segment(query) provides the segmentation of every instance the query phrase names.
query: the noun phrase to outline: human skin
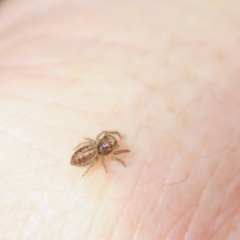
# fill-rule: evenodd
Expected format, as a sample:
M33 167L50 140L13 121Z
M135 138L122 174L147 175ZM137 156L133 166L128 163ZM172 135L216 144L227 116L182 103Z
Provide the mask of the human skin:
M81 1L4 1L0 7L0 138L1 146L0 169L0 239L23 240L29 239L42 240L91 240L182 240L234 240L240 237L240 154L239 144L240 130L240 80L240 35L239 31L240 17L240 1L188 1ZM98 160L85 177L81 177L87 167L77 167L70 165L73 148L86 137L94 138L103 130L116 130L125 136L119 143L121 149L129 148L132 152L121 155L127 166L123 167L120 163L106 159L107 174Z

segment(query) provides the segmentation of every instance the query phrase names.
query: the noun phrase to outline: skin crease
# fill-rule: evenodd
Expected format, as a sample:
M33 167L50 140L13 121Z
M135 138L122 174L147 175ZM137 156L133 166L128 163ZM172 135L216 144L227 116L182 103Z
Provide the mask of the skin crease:
M0 239L23 240L29 239L42 240L80 239L129 240L199 240L234 240L239 238L240 232L240 151L239 146L240 90L240 47L239 42L240 6L239 1L196 1L189 0L175 1L106 1L3 1L0 6L0 138L1 146L0 169ZM108 175L99 160L84 178L80 177L86 169L69 165L74 147L86 137L94 138L103 130L116 130L123 134L119 149L131 149L130 153L120 155L126 164L126 168L116 161L106 160Z

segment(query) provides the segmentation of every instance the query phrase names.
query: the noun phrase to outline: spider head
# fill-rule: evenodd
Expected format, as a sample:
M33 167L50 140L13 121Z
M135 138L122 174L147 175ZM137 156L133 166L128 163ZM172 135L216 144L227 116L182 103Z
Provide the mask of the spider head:
M100 140L98 144L98 150L100 155L106 155L112 152L117 146L117 142L116 138L109 134L110 135L106 135L101 139Z

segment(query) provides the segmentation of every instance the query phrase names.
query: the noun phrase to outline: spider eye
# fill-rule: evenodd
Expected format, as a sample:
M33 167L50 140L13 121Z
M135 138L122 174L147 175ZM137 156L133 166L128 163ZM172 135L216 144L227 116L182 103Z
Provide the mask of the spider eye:
M108 150L110 146L108 142L104 142L102 143L102 147L104 150Z

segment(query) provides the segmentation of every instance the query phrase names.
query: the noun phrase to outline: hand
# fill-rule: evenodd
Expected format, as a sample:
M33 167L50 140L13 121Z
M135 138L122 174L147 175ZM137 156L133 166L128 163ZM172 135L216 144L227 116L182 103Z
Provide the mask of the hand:
M237 239L239 235L240 158L239 139L240 100L239 95L239 7L226 1L186 1L131 1L59 1L3 1L0 11L0 135L1 149L0 172L1 202L0 233L1 239L40 239L145 240L175 239L180 240ZM74 147L86 137L94 139L104 129L118 131L125 137L119 142L120 148L132 151L121 156L126 164L126 169L117 161L105 161L108 169L107 175L99 160L85 176L81 177L87 168L71 166L70 161Z

